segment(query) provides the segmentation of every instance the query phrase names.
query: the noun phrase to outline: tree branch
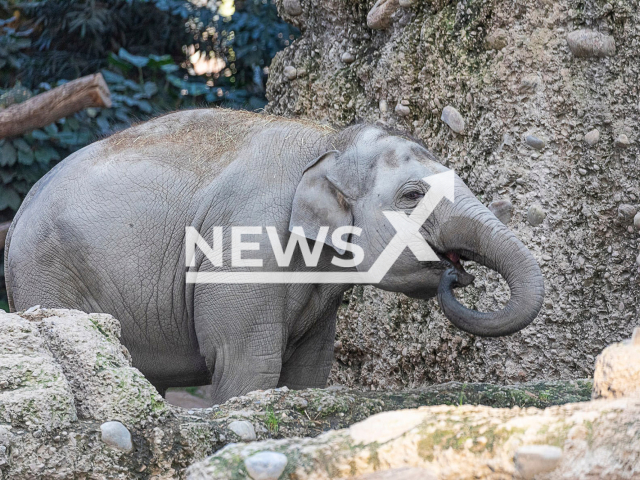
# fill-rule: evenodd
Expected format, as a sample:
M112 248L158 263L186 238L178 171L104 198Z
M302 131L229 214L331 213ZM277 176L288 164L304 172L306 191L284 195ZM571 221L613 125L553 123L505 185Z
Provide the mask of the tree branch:
M111 107L111 101L109 89L101 73L95 73L72 81L20 103L0 111L0 138L13 137L50 124L58 120L90 107Z

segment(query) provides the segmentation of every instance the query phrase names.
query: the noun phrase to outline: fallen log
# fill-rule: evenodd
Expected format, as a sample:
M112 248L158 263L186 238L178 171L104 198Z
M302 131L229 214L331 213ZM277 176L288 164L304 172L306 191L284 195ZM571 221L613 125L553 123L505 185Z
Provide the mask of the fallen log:
M72 81L0 111L0 138L13 137L50 124L60 119L74 114L86 108L93 107L107 108L111 106L111 99L108 87L101 73L96 73Z
M4 249L6 237L11 223L10 221L6 222L0 223L0 250Z

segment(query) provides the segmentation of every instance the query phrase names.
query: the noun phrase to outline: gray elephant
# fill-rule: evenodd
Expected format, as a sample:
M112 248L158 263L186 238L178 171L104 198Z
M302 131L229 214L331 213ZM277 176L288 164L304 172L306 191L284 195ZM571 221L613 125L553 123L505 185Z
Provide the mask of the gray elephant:
M324 387L332 364L336 312L349 282L286 282L287 272L367 272L397 234L388 212L396 212L406 219L434 187L424 180L447 171L430 152L411 139L375 126L357 125L340 131L310 122L221 109L176 112L126 130L91 145L66 158L33 187L11 225L5 252L6 278L11 309L20 310L36 305L111 313L122 323L122 341L132 354L133 364L163 393L169 386L188 386L212 383L216 402L254 390L286 385L291 388ZM376 286L418 298L438 297L442 309L452 323L463 330L481 336L509 335L527 326L538 314L544 295L542 274L534 258L516 236L479 202L456 175L454 203L444 197L424 222L414 227L425 243L421 248L404 248ZM460 259L473 260L502 274L511 289L511 299L501 311L484 313L468 309L456 300L451 289L469 284L474 278L464 271ZM233 268L244 273L243 280L188 282L188 276L216 273L221 278ZM289 266L282 266L283 251L295 234L299 241L289 253ZM194 230L208 243L197 248L184 240ZM348 238L331 234L347 226ZM253 274L268 281L250 282ZM428 250L437 256L426 261ZM283 284L268 278L285 278ZM307 253L316 258L309 265Z

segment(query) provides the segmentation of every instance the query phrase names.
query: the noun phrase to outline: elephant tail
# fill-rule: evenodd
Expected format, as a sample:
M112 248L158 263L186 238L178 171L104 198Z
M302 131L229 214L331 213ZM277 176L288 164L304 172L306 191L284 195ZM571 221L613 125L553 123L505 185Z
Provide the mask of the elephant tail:
M12 222L7 233L4 250L4 275L6 288L9 307L9 312L15 312L15 307L12 293L11 282L8 265L9 252L11 241L12 234L16 224L17 216Z

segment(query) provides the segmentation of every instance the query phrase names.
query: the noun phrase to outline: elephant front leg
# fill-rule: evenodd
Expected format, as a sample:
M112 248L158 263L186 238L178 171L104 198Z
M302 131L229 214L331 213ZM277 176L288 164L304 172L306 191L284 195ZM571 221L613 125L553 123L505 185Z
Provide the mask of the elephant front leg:
M300 340L297 344L288 349L277 386L286 386L291 389L320 388L326 387L327 380L331 369L334 356L334 348L336 315L334 311L331 314L318 320L314 325Z
M276 387L280 377L284 341L282 322L278 320L264 300L266 296L240 288L224 292L214 291L213 286L197 285L195 295L194 321L201 354L203 355L212 374L212 400L216 403L221 403L232 397L243 395L251 391L268 389Z

